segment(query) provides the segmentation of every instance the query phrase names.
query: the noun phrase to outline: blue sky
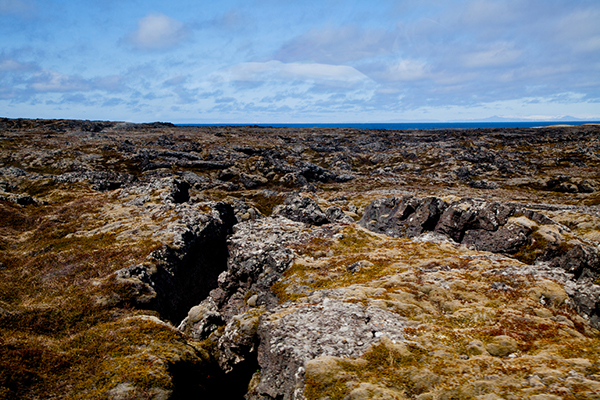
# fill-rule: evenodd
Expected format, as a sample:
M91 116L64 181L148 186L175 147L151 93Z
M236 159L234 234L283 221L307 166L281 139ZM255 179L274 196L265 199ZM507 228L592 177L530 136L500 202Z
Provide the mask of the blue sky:
M515 119L553 120L566 115L588 120L600 119L600 1L524 0L389 1L285 0L156 1L112 0L0 0L0 117L64 118L195 123L379 122L480 120L493 116Z

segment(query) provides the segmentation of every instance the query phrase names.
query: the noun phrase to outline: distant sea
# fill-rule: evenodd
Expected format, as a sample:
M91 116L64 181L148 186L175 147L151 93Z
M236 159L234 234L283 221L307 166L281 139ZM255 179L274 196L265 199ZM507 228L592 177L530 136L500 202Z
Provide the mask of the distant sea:
M237 127L246 126L274 127L279 128L309 128L314 127L333 128L372 129L392 129L396 130L415 129L473 129L496 128L526 128L556 125L571 125L600 124L600 121L537 121L535 122L445 122L401 123L287 123L261 123L255 124L251 123L223 124L175 124L179 126L233 126Z

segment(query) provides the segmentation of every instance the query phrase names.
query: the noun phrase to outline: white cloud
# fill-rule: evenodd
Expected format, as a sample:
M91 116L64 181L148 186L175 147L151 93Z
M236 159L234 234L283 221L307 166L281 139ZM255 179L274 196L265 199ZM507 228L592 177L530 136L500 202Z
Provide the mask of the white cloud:
M202 83L208 90L223 89L221 97L209 99L210 107L207 112L228 113L264 113L274 115L278 112L304 112L312 109L315 112L336 111L348 113L369 100L377 86L376 82L350 66L313 63L283 63L279 61L269 61L267 62L254 62L235 65L214 73L209 80Z
M236 9L232 9L206 22L199 24L199 27L212 27L226 30L231 31L235 31L242 30L247 28L253 24L252 20L248 19L242 12Z
M501 1L477 0L467 4L460 18L460 23L472 25L490 25L488 24L501 25L513 23L517 17L519 6L519 2L511 1Z
M307 32L284 44L276 54L274 58L284 61L308 61L328 63L343 63L354 60L360 60L378 55L391 53L395 46L396 33L382 30L366 29L361 29L355 26L342 26L342 27L313 30Z
M109 92L118 92L124 90L126 86L125 80L123 76L119 75L112 75L110 76L99 77L92 80L93 86L94 89L103 90Z
M600 24L597 22L600 21L600 10L589 9L591 10L582 10L576 11L564 17L558 25L557 37L559 41L569 43L574 50L580 52L596 52L600 51Z
M189 37L189 31L184 24L163 14L151 14L138 20L138 29L130 33L126 38L127 42L140 50L161 50L170 49L176 46Z
M284 63L277 61L270 61L262 63L255 62L239 64L226 69L218 73L216 76L218 80L232 81L248 81L252 82L261 81L269 81L273 80L290 82L291 81L298 81L321 84L353 86L362 84L371 81L368 77L350 66L313 63Z
M508 65L513 63L518 60L522 53L521 51L513 49L510 45L504 44L499 44L491 47L491 48L481 51L464 54L461 58L463 65L470 68L495 67Z
M19 62L12 59L5 59L0 61L0 71L7 72L20 72L29 70L37 68L33 65Z
M91 90L91 84L80 77L66 75L53 71L45 71L34 75L29 84L30 88L37 92L70 92Z
M385 73L387 80L396 81L413 81L421 79L428 77L428 68L426 63L417 60L405 59L394 65Z
M183 84L188 80L189 76L187 75L178 75L166 80L163 82L163 86L179 86Z

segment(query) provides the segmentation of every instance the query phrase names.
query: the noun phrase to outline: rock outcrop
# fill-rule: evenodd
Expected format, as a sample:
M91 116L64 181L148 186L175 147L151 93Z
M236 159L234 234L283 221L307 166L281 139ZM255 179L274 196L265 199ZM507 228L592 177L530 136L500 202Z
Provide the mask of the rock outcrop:
M182 220L180 224L173 226L170 233L173 237L172 244L152 252L143 264L133 265L117 271L117 280L131 291L131 298L137 307L153 309L159 312L162 317L174 323L179 322L187 313L190 308L205 298L216 285L219 274L226 269L228 254L225 240L235 221L232 207L225 203L217 203L212 206L212 213L199 213L191 207L177 207L176 211Z
M431 232L445 236L450 240L476 250L485 251L513 256L522 261L530 264L544 262L554 268L560 268L570 273L575 281L579 282L581 289L574 289L571 294L580 311L598 327L600 304L600 298L593 300L596 287L587 287L591 282L595 282L600 275L600 250L575 235L568 229L542 214L517 204L484 201L468 198L452 202L447 202L439 198L431 197L422 199L411 196L406 196L402 198L394 197L376 200L368 205L359 224L367 229L394 237L403 237L414 238L426 232Z

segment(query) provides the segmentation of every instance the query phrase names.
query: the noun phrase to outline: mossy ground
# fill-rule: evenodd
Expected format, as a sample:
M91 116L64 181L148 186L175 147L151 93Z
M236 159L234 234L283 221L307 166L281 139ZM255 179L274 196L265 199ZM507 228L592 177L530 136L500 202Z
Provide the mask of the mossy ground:
M600 355L600 335L572 309L561 286L545 279L513 273L503 274L503 269L518 267L519 262L509 258L496 259L461 247L418 242L404 239L391 239L349 226L336 231L315 235L311 241L299 244L296 250L301 257L272 289L284 301L297 301L323 289L342 289L341 299L353 303L380 307L406 318L410 326L405 329L405 341L395 344L388 341L373 346L359 359L338 359L339 370L333 378L307 374L305 394L308 399L342 399L368 392L374 397L378 390L398 398L414 398L422 394L426 398L473 398L493 392L507 398L522 398L537 394L558 394L566 399L586 399L600 388ZM495 342L506 336L515 342L508 353L497 353ZM571 370L581 374L586 382L563 384L558 383L568 381ZM539 375L545 383L537 386L530 383L533 375ZM346 267L362 261L361 268L351 273ZM543 375L546 367L562 378L553 382L553 374Z
M107 283L111 273L125 266L141 262L151 252L159 248L160 243L145 239L135 242L120 242L114 233L76 236L75 233L102 226L104 221L98 219L98 213L107 200L106 195L81 189L80 185L72 185L67 194L59 193L60 188L55 187L49 191L39 191L53 202L45 205L18 206L7 202L0 202L1 240L0 255L0 320L0 352L0 385L3 389L1 398L44 397L46 393L62 393L68 395L84 377L88 379L102 359L112 353L99 349L95 350L76 345L73 338L89 335L107 324L113 324L128 315L135 315L135 311L129 308L122 289ZM98 301L99 297L120 297L121 307L109 306Z
M507 201L594 206L599 204L598 127L560 128L557 134L545 136L546 129L429 132L375 132L277 128L179 127L113 128L97 133L59 121L23 121L1 132L0 167L19 167L30 176L1 176L3 185L14 193L33 196L39 203L23 207L0 201L0 398L101 398L121 382L135 385L135 398L152 397L155 389L172 390L171 366L180 359L192 369L214 364L208 343L193 345L170 327L143 316L127 302L128 290L108 279L115 270L138 263L164 243L151 235L176 217L160 209L160 200L150 198L148 210L142 211L123 205L117 194L96 192L88 183L57 183L51 175L77 171L106 171L129 174L140 179L153 174L175 174L190 170L217 184L205 190L191 189L193 195L207 201L240 196L266 216L284 197L259 192L266 188L282 192L297 190L279 183L280 174L268 174L267 158L230 151L236 147L275 150L296 147L281 160L292 165L300 159L328 168L343 159L356 179L348 183L313 182L321 199L333 200L342 193L359 211L375 198L396 194L470 196ZM383 341L356 359L337 360L337 373L327 379L307 374L305 395L309 398L343 398L356 390L391 398L471 398L494 392L507 399L550 393L566 399L598 398L600 338L565 302L566 295L546 280L497 273L518 263L447 245L390 239L347 225L327 231L293 248L299 257L272 290L284 301L302 300L312 292L327 289L347 289L344 301L383 308L408 319L405 347ZM204 160L233 161L244 172L271 176L256 192L220 185L217 171L176 165L169 152L186 152ZM558 211L550 215L579 235L599 242L597 218L589 214ZM547 189L545 182L560 175L596 184L595 193L560 193ZM490 355L486 348L502 335L517 342L514 357ZM143 169L144 152L155 152L153 161L171 166L157 171ZM467 183L474 178L497 182L498 190L472 189ZM539 237L519 257L528 262L541 251ZM366 137L382 141L382 151L365 150ZM456 171L461 167L470 170L469 180L458 179ZM542 386L531 383L536 375ZM581 142L591 151L581 152ZM480 341L483 351L472 344Z

